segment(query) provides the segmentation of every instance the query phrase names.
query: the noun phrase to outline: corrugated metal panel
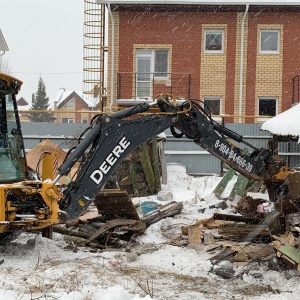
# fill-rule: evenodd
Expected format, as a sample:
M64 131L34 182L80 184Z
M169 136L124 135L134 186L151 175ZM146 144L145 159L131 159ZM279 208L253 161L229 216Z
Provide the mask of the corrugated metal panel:
M183 154L183 152L181 152L177 154L168 154L168 151L166 151L166 159L167 163L179 163L185 166L187 170L187 173L196 175L199 174L220 174L221 172L221 164L220 160L209 154Z
M77 139L80 135L88 126L88 124L76 123L57 123L35 122L23 122L22 125L22 130L24 138L25 149L30 149L34 148L37 144L46 139L51 139L55 144L60 146L61 149L67 150L75 145Z
M193 141L186 138L177 139L172 136L170 130L166 130L165 133L167 137L165 145L166 159L167 163L179 163L187 167L187 173L196 174L212 174L210 173L220 174L221 170L221 162L216 158L200 147L196 145ZM35 123L30 122L22 124L25 144L25 149L31 149L43 140L48 138L65 150L69 149L76 144L77 139L83 131L87 128L88 124L80 124L76 123L72 124L46 123ZM260 124L226 124L226 127L242 135L246 141L258 148L266 148L271 137L270 133L260 130ZM289 166L294 167L300 167L300 153L298 143L293 141L288 143L279 143L279 152L286 160ZM244 150L248 148L242 144L237 145ZM292 153L292 155L283 155L288 153Z

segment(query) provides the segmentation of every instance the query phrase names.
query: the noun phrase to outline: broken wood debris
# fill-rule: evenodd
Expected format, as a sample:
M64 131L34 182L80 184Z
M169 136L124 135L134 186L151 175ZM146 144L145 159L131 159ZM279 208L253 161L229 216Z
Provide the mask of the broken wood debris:
M282 258L286 260L296 267L296 268L300 273L300 238L295 236L290 232L280 236L276 236L274 235L272 236L274 240L273 243L274 248L277 250L277 256Z
M182 235L187 235L189 244L196 242L200 244L204 240L204 251L209 252L218 250L219 252L211 257L210 260L215 266L224 260L226 260L238 266L244 266L253 262L259 262L270 259L276 255L281 258L287 261L300 272L300 240L298 228L299 226L299 216L297 212L286 218L288 222L293 230L285 234L280 233L278 236L272 233L276 227L281 225L278 213L272 212L260 218L252 216L236 215L232 215L216 213L210 218L200 220L188 226L182 226ZM221 266L214 268L210 271L225 278L231 278L233 275L231 270L222 270ZM209 232L212 236L212 242L209 247L205 247L205 237ZM197 234L197 239L195 239L195 231ZM228 243L230 239L234 244Z
M99 236L102 234L106 233L108 230L119 227L119 228L122 232L122 230L137 232L141 233L142 232L146 229L146 225L142 222L133 220L121 219L114 219L116 220L111 220L107 222L104 226L101 227L97 230L88 238L87 243L87 244L94 240Z
M221 226L220 226L218 230L219 234L224 236L228 239L240 241L260 242L264 241L266 242L270 241L271 234L267 225L263 225L241 224L225 224Z
M118 219L110 220L103 222L99 222L99 218L98 216L95 223L95 218L88 221L90 223L80 223L75 226L67 228L66 226L62 225L55 225L53 229L54 231L65 235L66 236L73 236L71 242L76 244L98 248L104 249L108 247L108 245L112 247L119 247L124 242L128 241L132 235L137 234L141 234L145 231L146 225L143 221L140 221L128 219Z
M69 239L72 243L99 248L103 249L107 247L119 247L130 241L132 236L143 234L146 228L152 224L164 218L173 216L181 212L184 204L173 201L161 206L157 209L146 214L140 218L127 192L120 190L115 189L111 190L104 190L97 194L95 201L96 209L86 212L83 216L64 225L57 225L53 227L54 231L74 238Z
M183 207L183 204L180 202L171 201L171 202L166 204L162 206L156 210L145 215L142 219L142 221L144 221L146 223L147 227L154 223L158 222L158 221L168 217L170 217L180 213Z
M213 219L218 220L232 221L239 222L243 222L249 224L258 224L263 223L264 219L255 217L242 216L238 215L233 215L216 213L213 215Z
M196 243L202 243L203 231L210 229L216 229L217 233L213 237L214 239L219 240L225 239L229 240L238 241L265 242L271 241L271 234L268 225L264 223L264 219L235 215L231 215L225 214L215 213L212 218L201 220L191 225L182 227L182 235L188 235L188 239L194 242L195 244L196 240L190 236L194 234L198 229L202 232L197 234L202 238Z
M254 262L260 262L264 260L268 260L275 256L274 248L270 245L266 244L254 244L240 243L238 244L231 244L233 245L225 244L223 245L223 249L217 254L213 256L209 259L214 266L212 272L224 277L221 272L220 274L216 271L223 267L221 263L225 260L237 266L245 266ZM230 275L230 279L234 274L234 273ZM230 270L234 268L229 267Z

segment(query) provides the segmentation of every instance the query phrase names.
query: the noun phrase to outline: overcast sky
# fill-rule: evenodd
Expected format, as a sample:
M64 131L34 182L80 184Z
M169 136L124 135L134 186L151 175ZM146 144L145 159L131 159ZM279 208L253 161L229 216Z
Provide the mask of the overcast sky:
M39 77L41 76L45 83L48 98L54 98L58 92L59 88L63 87L67 90L74 90L79 91L83 89L82 81L83 77L83 31L84 9L84 0L0 0L0 27L10 50L3 55L7 59L12 70L12 75L18 78L24 82L20 93L17 98L21 96L27 100L31 100L31 95L37 91Z

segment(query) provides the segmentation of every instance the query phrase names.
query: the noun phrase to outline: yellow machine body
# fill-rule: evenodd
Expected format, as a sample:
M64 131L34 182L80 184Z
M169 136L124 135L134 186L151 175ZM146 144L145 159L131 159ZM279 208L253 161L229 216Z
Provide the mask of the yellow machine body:
M60 222L60 212L58 204L58 197L56 189L51 182L27 181L18 183L6 184L0 184L0 233L11 232L18 230L36 230L44 228Z

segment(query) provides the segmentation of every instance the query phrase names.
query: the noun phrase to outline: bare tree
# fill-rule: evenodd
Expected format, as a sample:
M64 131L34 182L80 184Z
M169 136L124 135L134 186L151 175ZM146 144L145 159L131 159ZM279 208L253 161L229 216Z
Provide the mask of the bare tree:
M9 63L9 60L3 56L0 56L0 72L8 74L11 74L12 73L12 69Z

